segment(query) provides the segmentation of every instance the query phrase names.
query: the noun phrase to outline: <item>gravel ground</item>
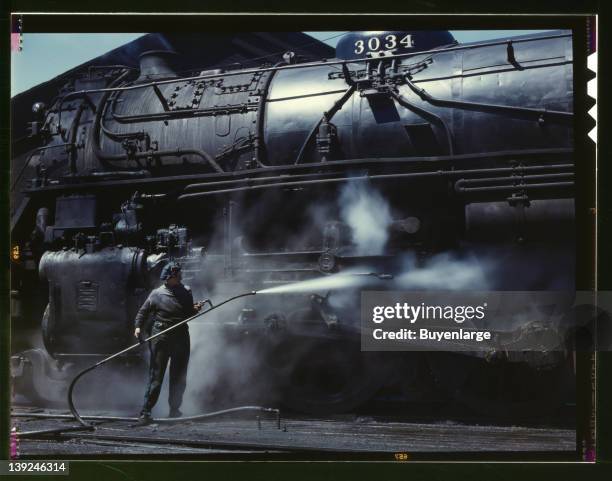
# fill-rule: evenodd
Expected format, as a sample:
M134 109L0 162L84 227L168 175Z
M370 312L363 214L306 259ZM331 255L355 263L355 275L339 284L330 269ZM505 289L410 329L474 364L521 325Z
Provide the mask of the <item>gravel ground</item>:
M47 455L55 456L70 455L86 456L93 455L147 455L164 453L170 455L190 454L233 453L290 452L313 453L318 452L380 453L415 452L448 453L525 452L570 452L576 450L576 430L570 427L480 424L445 420L440 421L414 422L369 416L343 415L324 419L304 416L283 417L279 430L274 417L262 417L259 425L254 416L227 417L201 422L190 422L175 424L156 424L135 428L122 421L102 422L97 425L95 432L73 432L54 437L20 440L20 452L22 456ZM13 425L21 432L76 426L75 420L42 419L25 417L13 417ZM52 413L66 412L45 410Z

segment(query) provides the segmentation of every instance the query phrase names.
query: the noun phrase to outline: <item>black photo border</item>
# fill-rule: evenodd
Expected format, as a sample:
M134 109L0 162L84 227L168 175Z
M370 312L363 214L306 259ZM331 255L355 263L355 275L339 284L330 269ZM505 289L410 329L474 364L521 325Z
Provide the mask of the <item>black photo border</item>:
M607 433L612 429L612 381L607 380L612 372L612 353L597 353L595 363L597 374L597 466L572 463L556 463L553 458L545 462L522 463L483 461L452 462L446 459L439 462L324 462L298 463L287 461L232 461L226 462L101 460L72 462L70 478L79 479L171 479L204 477L214 479L231 473L232 477L254 479L339 479L343 478L380 479L461 478L480 479L478 473L504 479L548 478L565 479L605 477L602 470L612 458L612 447ZM349 24L352 30L376 28L382 30L405 26L405 18L392 14L393 4L371 8L342 1L318 10L316 5L296 4L298 13L284 16L277 13L290 13L291 6L278 4L271 7L264 7L248 2L234 2L235 12L275 12L266 15L238 14L223 17L203 16L113 15L111 23L105 15L40 15L25 12L84 12L84 3L71 1L53 2L20 1L12 3L3 13L2 65L10 66L9 37L11 11L24 12L26 32L119 32L142 31L134 25L145 25L148 32L206 29L210 31L283 31L345 30ZM593 147L586 137L590 120L585 114L591 104L586 96L586 83L590 76L585 69L575 68L575 108L577 112L575 130L577 190L576 199L578 231L588 233L579 238L577 249L577 288L612 290L612 255L602 246L611 245L610 230L612 216L610 184L611 179L609 139L604 138L609 112L601 69L599 75L599 118L598 175L596 180ZM576 5L572 2L549 2L548 9L543 2L513 2L501 13L499 5L477 6L438 1L431 2L419 1L409 6L413 13L424 14L417 17L419 28L433 28L459 21L464 29L545 28L571 28L576 36L588 35L587 16L600 13L598 31L600 65L609 51L609 34L598 2L588 2ZM7 220L1 239L3 269L0 288L2 324L0 338L0 405L3 415L0 422L0 458L6 459L8 454L10 333L8 291L8 257L9 253L8 210L9 149L10 75L7 69L0 78L1 97L0 152L2 156L2 185L0 203ZM149 2L144 6L111 0L89 10L171 13L161 2ZM588 432L593 399L587 390L578 389L586 394L578 400L580 412L586 415L578 426ZM203 8L200 3L188 1L176 6L183 12L194 12ZM586 52L576 52L580 42L574 41L574 59L576 65L586 64ZM359 8L366 12L380 11L381 15L349 15ZM316 10L329 13L333 9L345 14L316 16ZM587 375L594 366L586 359L583 367ZM595 205L595 183L599 184L599 203ZM596 280L594 258L598 267ZM600 247L595 254L596 241Z

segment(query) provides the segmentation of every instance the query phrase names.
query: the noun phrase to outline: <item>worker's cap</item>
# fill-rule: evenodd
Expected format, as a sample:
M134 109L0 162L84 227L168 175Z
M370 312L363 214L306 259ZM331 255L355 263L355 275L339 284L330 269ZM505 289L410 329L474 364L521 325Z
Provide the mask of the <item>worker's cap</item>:
M172 277L176 277L181 270L181 265L176 262L171 262L166 264L161 272L160 279L164 281Z

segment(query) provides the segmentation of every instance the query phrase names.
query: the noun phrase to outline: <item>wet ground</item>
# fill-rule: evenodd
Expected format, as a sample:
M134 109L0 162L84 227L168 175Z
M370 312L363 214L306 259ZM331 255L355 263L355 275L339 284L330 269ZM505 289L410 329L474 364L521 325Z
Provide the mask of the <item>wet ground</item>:
M382 416L380 409L351 414L320 417L297 415L282 415L280 428L274 415L261 414L258 421L256 414L228 415L203 421L168 424L154 423L148 426L135 428L127 421L96 421L95 431L76 431L20 437L20 456L51 457L131 456L146 457L152 456L238 458L243 457L297 457L303 459L336 458L392 459L400 453L464 453L467 457L489 453L537 453L558 459L571 456L576 448L576 432L573 426L570 407L549 418L514 420L495 420L476 415L459 415L449 406L413 406L410 412L403 406L387 406ZM22 433L77 426L77 422L70 419L44 419L26 416L36 414L69 414L66 410L40 409L29 406L15 406L13 410L26 417L13 417L13 425ZM80 414L113 415L118 413L86 412Z

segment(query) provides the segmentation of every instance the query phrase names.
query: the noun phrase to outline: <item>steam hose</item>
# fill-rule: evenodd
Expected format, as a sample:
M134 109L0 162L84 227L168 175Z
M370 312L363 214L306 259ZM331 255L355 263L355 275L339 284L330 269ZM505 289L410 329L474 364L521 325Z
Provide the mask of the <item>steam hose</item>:
M174 329L216 309L237 299L256 294L256 291L251 291L230 298L203 312L199 312L193 316L181 321L166 329L120 351L79 372L72 381L68 389L68 404L73 417L83 426L94 430L94 427L86 422L79 414L74 404L73 397L73 390L78 380L87 373L97 368L113 359L134 349L145 343L150 341ZM266 408L258 406L242 406L212 413L189 417L181 418L172 418L172 420L163 420L167 422L190 421L214 416L230 412L245 410L256 410L266 412L275 412L277 415L277 419L280 423L280 413L277 409ZM90 416L86 417L90 419L104 419L104 417ZM118 418L115 420L132 419L130 418Z

